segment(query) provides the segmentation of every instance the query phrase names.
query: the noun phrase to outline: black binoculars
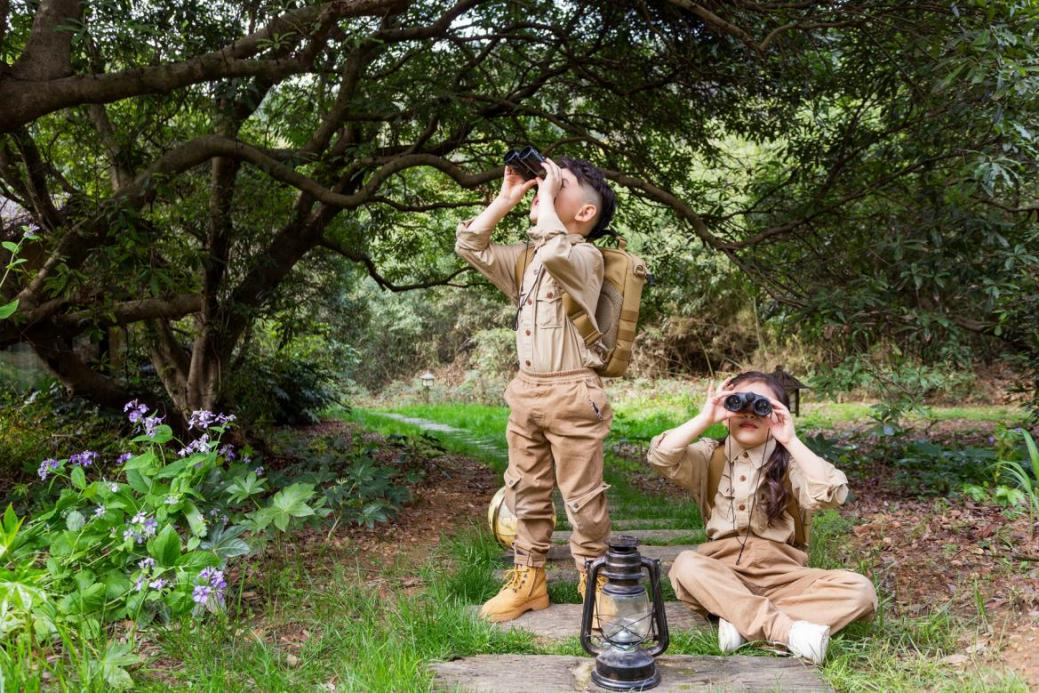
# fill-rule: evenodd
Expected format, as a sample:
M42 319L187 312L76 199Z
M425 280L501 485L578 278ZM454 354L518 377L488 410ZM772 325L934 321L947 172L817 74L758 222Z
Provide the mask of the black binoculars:
M510 150L505 156L504 161L505 165L509 167L527 181L543 176L545 172L542 165L546 158L531 145L521 149Z
M748 411L756 415L763 417L769 416L773 412L773 407L768 399L760 395L750 392L737 392L727 396L722 405L728 410L734 412L741 412Z

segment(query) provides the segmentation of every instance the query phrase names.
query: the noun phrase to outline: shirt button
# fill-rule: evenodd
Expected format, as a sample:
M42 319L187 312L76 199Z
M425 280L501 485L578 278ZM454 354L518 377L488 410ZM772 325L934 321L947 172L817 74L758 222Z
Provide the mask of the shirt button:
M746 477L745 475L741 475L739 479L742 483L742 481L746 481Z
M531 331L529 330L525 330L525 335L529 336L531 335Z
M553 298L553 292L547 292L546 297L549 298Z
M526 305L532 305L532 299L528 299L526 303L528 304Z
M528 360L526 360L525 363L525 365L529 367L531 364L532 363Z
M749 457L749 453L745 452L742 455L743 458L747 458Z
M745 509L745 504L741 504L737 507L740 511L744 511Z

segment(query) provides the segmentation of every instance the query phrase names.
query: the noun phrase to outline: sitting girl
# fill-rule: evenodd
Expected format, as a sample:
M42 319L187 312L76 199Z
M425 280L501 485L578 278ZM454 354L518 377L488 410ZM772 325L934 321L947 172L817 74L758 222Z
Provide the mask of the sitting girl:
M808 449L796 436L785 389L773 375L748 371L727 381L717 394L711 386L701 412L691 420L652 439L647 459L658 472L691 491L704 516L708 542L678 556L669 574L676 596L696 612L718 615L719 648L731 653L749 640L783 645L796 655L818 664L824 660L830 635L856 619L872 616L878 604L871 580L851 571L807 568L807 511L843 504L848 494L846 475ZM721 442L700 436L717 421L726 423L729 433ZM738 413L725 408L726 398L736 393L748 393L730 400L730 406L744 406Z

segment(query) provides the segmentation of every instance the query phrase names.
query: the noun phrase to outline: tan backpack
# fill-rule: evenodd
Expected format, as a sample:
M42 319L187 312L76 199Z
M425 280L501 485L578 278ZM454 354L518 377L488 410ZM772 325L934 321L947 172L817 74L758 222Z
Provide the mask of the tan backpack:
M792 545L806 552L809 544L811 532L811 513L803 510L800 506L787 474L783 477L787 493L787 505L786 510L794 520L795 530ZM708 522L713 509L715 497L718 491L724 467L727 462L724 443L720 443L714 450L709 463L707 485L701 509L704 523Z
M640 305L641 295L649 273L645 261L626 251L626 241L619 238L619 248L599 248L604 260L603 286L597 304L594 324L583 309L564 292L562 298L564 309L589 348L601 341L606 350L604 365L596 370L602 377L621 377L630 363ZM529 247L517 260L514 270L517 291L521 288L524 274L535 253L535 248Z

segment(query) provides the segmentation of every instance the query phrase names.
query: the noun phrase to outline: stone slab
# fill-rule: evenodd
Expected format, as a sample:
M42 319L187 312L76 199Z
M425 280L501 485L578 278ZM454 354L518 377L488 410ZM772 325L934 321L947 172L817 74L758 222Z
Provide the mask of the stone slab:
M612 535L622 534L635 537L640 541L640 551L643 546L656 545L677 539L690 538L702 534L702 530L682 529L625 529L612 531ZM557 544L566 544L570 539L572 532L567 530L556 530L552 536L552 541Z
M536 691L540 693L572 693L604 690L592 684L590 677L594 662L592 658L561 655L478 655L447 662L433 663L434 687L439 690L457 690L475 693L512 693L516 691ZM653 693L670 693L706 690L759 692L786 691L830 691L815 669L793 658L737 656L664 656L657 659L662 681Z
M513 621L495 624L504 630L522 630L531 632L542 640L562 640L579 637L582 606L578 604L551 604L548 608L537 611L528 612ZM709 628L707 621L690 610L680 602L665 602L669 630L673 632Z
M577 581L577 571L567 546L553 546L549 552L546 567L547 576L550 583L569 581ZM666 576L667 572L677 556L682 552L697 549L696 545L674 545L670 546L640 546L639 551L643 556L660 559L662 576ZM512 565L512 553L506 553L500 559L503 565ZM505 568L496 571L496 576L499 580L504 576Z

